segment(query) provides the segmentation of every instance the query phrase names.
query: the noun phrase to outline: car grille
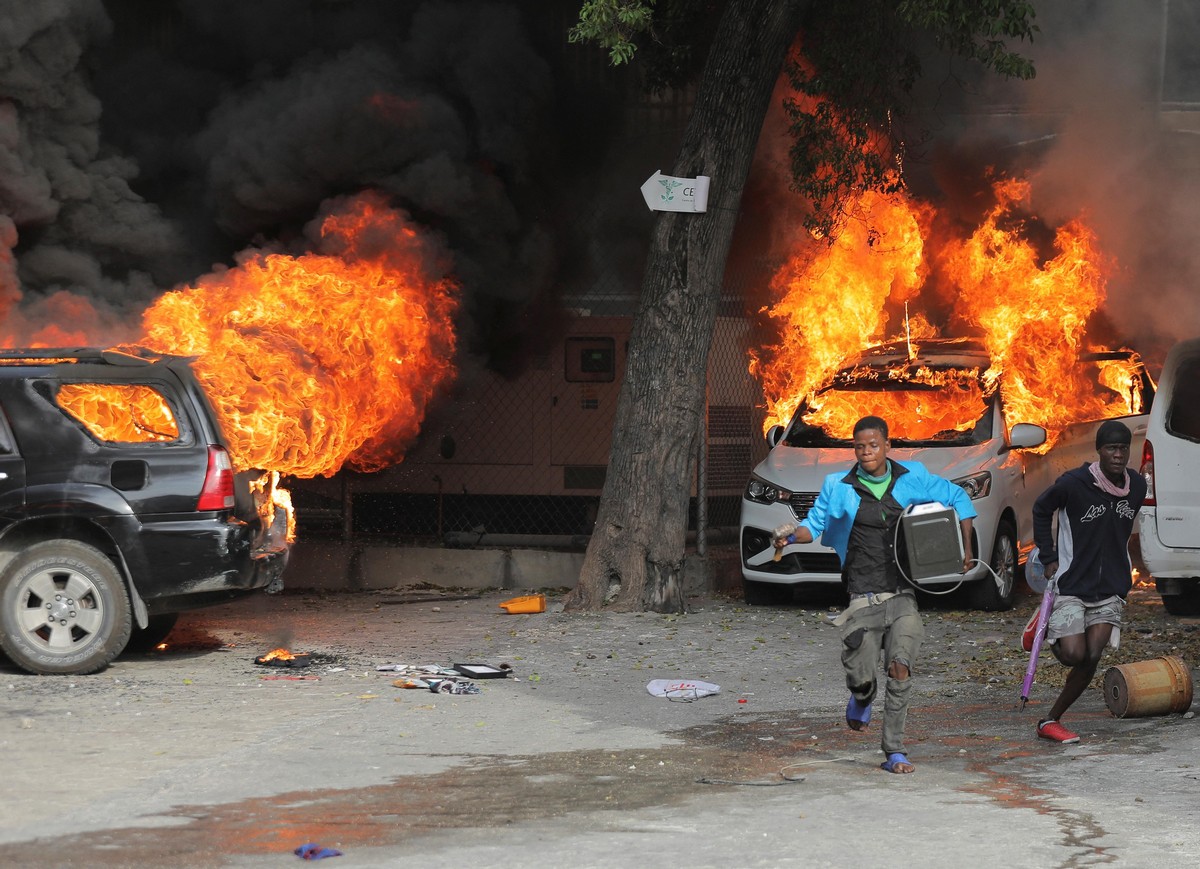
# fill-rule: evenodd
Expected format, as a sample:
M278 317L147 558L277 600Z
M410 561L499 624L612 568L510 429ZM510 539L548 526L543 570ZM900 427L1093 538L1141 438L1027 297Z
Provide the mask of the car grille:
M797 519L804 519L812 507L817 497L818 493L814 492L796 492L791 495L789 503L793 513Z
M755 567L757 571L787 576L798 574L828 574L836 577L841 574L841 566L837 554L832 552L824 553L793 552L782 557L781 561L777 562L770 561Z
M797 553L793 554L800 567L800 572L807 573L827 573L840 575L841 571L840 561L836 553Z

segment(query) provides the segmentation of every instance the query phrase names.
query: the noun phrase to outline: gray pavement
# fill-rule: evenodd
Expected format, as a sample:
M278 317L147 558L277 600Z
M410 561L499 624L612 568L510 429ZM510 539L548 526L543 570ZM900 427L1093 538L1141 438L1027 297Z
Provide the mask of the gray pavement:
M292 849L309 841L343 851L331 867L819 867L866 863L1001 867L1191 865L1200 851L1199 730L1190 714L1115 719L1097 689L1084 695L1068 721L1084 739L1066 748L1034 739L1033 723L1054 697L1054 665L1044 664L1028 709L1015 702L1026 658L1013 643L1034 602L1026 597L1012 614L968 614L923 601L928 632L909 722L911 777L881 772L877 727L853 734L841 720L845 694L837 658L838 638L821 601L781 608L749 608L728 599L696 598L688 615L561 613L561 595L541 614L509 615L497 604L514 593L392 590L351 593L284 593L184 615L164 650L121 658L102 674L73 678L33 677L0 662L0 737L5 783L0 795L0 834L5 866L261 867L300 864ZM395 664L510 663L514 679L480 680L478 695L450 695L393 687L396 674L376 668ZM645 687L654 678L697 678L721 685L721 693L684 704L650 696ZM1148 592L1131 602L1147 637L1168 636L1175 626ZM304 670L262 668L253 658L279 646L314 656Z

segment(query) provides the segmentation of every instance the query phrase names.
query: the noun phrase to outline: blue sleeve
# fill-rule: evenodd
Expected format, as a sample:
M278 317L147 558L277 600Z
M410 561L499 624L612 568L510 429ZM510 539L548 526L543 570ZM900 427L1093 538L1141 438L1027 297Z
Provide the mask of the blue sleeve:
M820 540L826 527L831 503L834 493L834 488L837 484L836 479L840 475L834 474L826 477L823 483L822 488L810 510L800 524L808 528L812 534L814 541Z

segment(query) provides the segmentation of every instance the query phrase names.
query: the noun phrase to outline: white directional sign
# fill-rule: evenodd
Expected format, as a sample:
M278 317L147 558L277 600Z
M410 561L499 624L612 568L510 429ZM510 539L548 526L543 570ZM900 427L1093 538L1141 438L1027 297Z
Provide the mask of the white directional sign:
M710 180L709 176L699 176L695 178L682 178L664 175L658 170L642 185L641 191L648 207L654 211L706 212Z

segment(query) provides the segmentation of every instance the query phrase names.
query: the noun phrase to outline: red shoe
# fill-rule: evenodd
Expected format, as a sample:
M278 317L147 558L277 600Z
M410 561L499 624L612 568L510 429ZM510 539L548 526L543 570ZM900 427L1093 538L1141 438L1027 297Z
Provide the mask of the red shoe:
M1038 618L1040 613L1040 609L1034 611L1022 632L1021 641L1022 649L1027 652L1032 652L1034 639L1036 634Z
M1063 727L1060 723L1054 720L1046 720L1038 723L1037 728L1038 737L1051 740L1063 744L1071 744L1080 742L1080 737L1076 734Z

